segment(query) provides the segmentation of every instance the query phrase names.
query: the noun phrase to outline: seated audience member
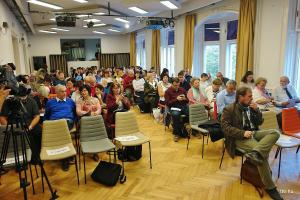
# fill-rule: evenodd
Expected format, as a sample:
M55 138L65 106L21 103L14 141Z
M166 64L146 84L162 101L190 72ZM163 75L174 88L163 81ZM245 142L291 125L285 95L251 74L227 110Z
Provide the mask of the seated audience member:
M198 78L192 78L190 84L191 82L191 87L188 91L187 93L187 97L189 101L189 104L202 104L207 108L211 107L210 106L206 96L205 95L201 90L199 86L199 84L200 82Z
M69 98L66 97L66 87L62 85L57 85L55 89L56 89L57 98L49 100L46 105L45 113L44 118L46 120L53 120L66 119L67 121L68 126L69 130L73 128L76 120L76 106L73 100ZM62 160L62 168L65 172L69 170L69 158Z
M219 115L221 114L225 106L226 106L234 102L235 101L236 91L236 81L232 80L230 80L226 82L226 88L218 93L216 98L217 106L217 111Z
M200 77L200 90L204 93L206 88L210 85L209 81L209 77L208 74L204 73L202 73Z
M255 82L255 88L252 90L253 94L253 99L254 103L258 104L258 107L261 109L265 109L268 107L273 106L273 97L271 97L267 91L265 87L266 87L267 81L265 78L259 77Z
M114 115L116 111L125 111L130 109L130 103L127 97L124 96L121 92L121 85L115 82L111 85L110 92L107 97L106 101L107 109L107 113L106 122L109 124L114 124L115 122L115 117Z
M168 76L168 78L169 76L170 78L169 71L167 68L163 68L163 69L160 75L160 81L162 81L162 79L163 75L167 74Z
M229 81L229 79L223 76L224 75L220 72L217 72L216 77L221 80L223 84L222 83L222 88L223 90L226 86L227 81Z
M130 69L129 71L128 69L128 73L126 77L124 78L123 83L123 88L127 98L129 99L132 104L133 100L133 93L134 91L132 81L133 83L134 77L134 70Z
M96 98L91 96L91 90L89 85L82 85L79 90L81 94L81 98L77 100L76 105L76 110L77 116L81 117L84 116L93 116L100 115L101 113L101 106L99 100Z
M142 76L142 72L137 70L135 73L135 78L132 82L134 90L135 103L137 104L141 112L144 112L144 105L145 107L144 100L144 88L145 80Z
M104 102L104 89L102 85L96 85L95 89L95 93L94 97L98 99L100 103L100 105L102 108L107 106L106 105Z
M49 88L43 85L40 85L37 91L37 95L33 97L37 104L38 105L39 113L43 113L45 112L45 108L47 103L49 94L50 92Z
M179 138L182 137L186 137L187 133L184 127L184 123L186 122L186 116L185 119L182 119L181 116L182 115L188 116L188 108L187 103L188 105L188 100L186 96L186 91L181 87L180 86L180 82L179 78L175 77L177 78L173 78L172 82L172 86L167 89L165 93L165 101L172 116L172 121L174 140L176 142L178 142Z
M255 85L254 83L253 72L251 71L247 71L244 76L243 76L241 81L239 87L244 87L242 86L249 87L250 89L254 89Z
M145 106L150 106L151 110L152 109L157 107L158 99L157 83L154 79L155 74L149 72L147 76L147 80L145 81L144 88L144 100L147 105ZM149 111L152 112L152 111L153 110Z
M180 87L182 87L186 92L190 89L190 85L189 83L185 78L185 71L183 70L178 73L178 78L180 82Z
M214 102L216 102L216 98L217 94L222 90L220 90L222 85L222 81L219 79L215 79L214 81L213 79L212 85L208 86L205 90L205 93L207 98L209 102L211 107L214 108Z
M74 84L75 80L72 78L68 78L66 81L66 96L70 98L72 94L76 89L74 86Z
M236 148L246 151L245 157L257 167L262 181L265 187L265 189L272 199L280 200L282 199L272 179L272 173L268 161L269 154L273 146L274 146L280 135L278 131L274 129L264 130L259 130L258 128L263 122L262 114L259 110L256 104L252 102L252 92L250 88L246 87L240 87L237 91L235 102L225 107L222 115L221 124L226 140L226 148L232 158L234 159Z
M295 106L296 103L300 103L300 100L298 96L297 95L296 91L292 85L291 85L288 77L284 76L283 76L281 77L280 78L280 86L276 87L275 91L274 92L274 99L276 106L283 107L291 107Z
M91 92L90 91L92 97L93 96L95 95L95 90L96 80L94 76L93 75L89 75L85 77L85 84L90 86Z
M58 71L56 77L53 81L53 84L54 86L59 85L66 85L64 74L64 72L62 71Z
M105 88L111 83L113 82L112 78L110 76L110 72L107 70L106 69L103 73L103 76L101 80L100 84Z
M40 154L41 146L41 136L42 132L41 127L39 123L40 119L40 115L39 111L38 106L35 100L29 96L30 90L27 89L24 85L20 85L19 88L19 93L20 99L26 109L26 111L23 116L24 122L27 126L31 137L28 138L35 144L35 149L31 149L33 150L33 154L31 162L33 164L38 164L38 155ZM18 109L15 104L11 104L13 103L8 101L10 100L5 100L3 104L0 116L2 125L6 125L6 124L10 123L9 119L11 111L15 108L17 108ZM13 121L14 124L17 121Z
M99 84L101 83L102 71L101 70L97 70L97 72L95 76L96 80L96 83Z
M122 69L118 69L116 72L116 76L115 79L117 82L118 83L121 85L123 84L123 78L122 78L124 74L123 75L123 70Z
M189 83L190 83L190 81L193 77L190 75L189 70L185 70L184 73L185 80ZM186 89L186 91L187 91L187 90Z
M164 94L165 96L165 92L170 86L171 88L171 83L169 83L169 75L166 73L162 73L162 76L159 78L162 80L158 83L158 87L159 101L160 104L165 105L165 99Z

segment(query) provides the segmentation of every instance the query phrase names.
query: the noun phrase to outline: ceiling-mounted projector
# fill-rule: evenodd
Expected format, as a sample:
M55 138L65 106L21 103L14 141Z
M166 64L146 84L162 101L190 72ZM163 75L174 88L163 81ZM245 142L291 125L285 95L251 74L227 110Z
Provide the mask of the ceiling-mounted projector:
M76 25L76 16L74 15L61 15L56 17L56 22L57 26L68 27L75 27Z
M91 21L87 23L87 27L90 28L92 28L94 26L94 22Z

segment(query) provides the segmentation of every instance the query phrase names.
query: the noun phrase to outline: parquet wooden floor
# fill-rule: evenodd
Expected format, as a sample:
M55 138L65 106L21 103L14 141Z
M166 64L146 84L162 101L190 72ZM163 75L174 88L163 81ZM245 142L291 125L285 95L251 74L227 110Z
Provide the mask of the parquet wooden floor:
M164 131L164 126L154 121L149 114L140 114L135 110L140 128L143 133L151 137L152 143L153 170L149 168L148 145L143 146L143 157L138 161L125 164L127 178L127 182L123 185L119 184L113 187L106 187L92 181L90 175L97 163L90 158L87 158L87 184L84 184L83 167L80 172L80 185L77 184L74 165L71 165L69 172L63 172L60 167L59 162L46 162L45 168L53 187L58 191L59 199L86 200L90 199L119 200L153 200L189 200L193 199L198 200L243 200L260 199L254 187L245 181L240 185L239 178L241 159L239 156L233 160L227 155L225 155L223 165L221 170L218 169L222 147L221 140L215 143L209 142L205 147L204 159L201 158L201 149L202 139L194 137L191 141L189 150L186 150L186 139L182 139L177 143L173 142L171 130ZM270 162L278 189L282 192L285 199L296 200L300 200L300 153L296 154L296 149L283 150L281 176L277 181L278 159L274 160L275 147L270 155ZM2 176L0 188L0 200L23 199L23 191L19 189L18 176L12 169L8 174ZM28 195L29 199L50 199L50 194L47 188L43 194L41 188L41 178L35 179L36 195L32 195L31 187L28 188ZM107 155L101 155L102 159L107 159ZM265 195L263 199L269 199L268 195Z

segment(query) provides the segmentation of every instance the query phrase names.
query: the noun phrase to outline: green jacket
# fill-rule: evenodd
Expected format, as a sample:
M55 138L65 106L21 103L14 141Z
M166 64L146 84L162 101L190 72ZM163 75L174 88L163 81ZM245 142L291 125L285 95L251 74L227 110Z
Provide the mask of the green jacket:
M243 140L244 138L244 134L245 130L243 128L243 111L241 107L236 103L232 103L234 104L230 104L224 108L221 119L221 126L225 136L225 146L227 151L232 158L234 158L235 154L236 145L235 144L235 140ZM251 121L254 126L257 131L259 126L263 123L262 113L258 110L250 109L250 115Z

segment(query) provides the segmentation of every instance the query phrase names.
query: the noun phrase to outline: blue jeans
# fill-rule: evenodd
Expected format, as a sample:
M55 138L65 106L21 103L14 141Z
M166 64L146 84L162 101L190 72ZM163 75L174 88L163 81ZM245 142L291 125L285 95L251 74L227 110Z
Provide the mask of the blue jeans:
M173 134L176 135L180 136L184 136L184 132L183 134L184 128L184 123L186 123L188 122L188 118L189 112L188 114L188 109L185 105L185 107L181 108L181 111L174 110L170 110L171 116L172 116L172 120ZM185 115L185 117L182 116Z

